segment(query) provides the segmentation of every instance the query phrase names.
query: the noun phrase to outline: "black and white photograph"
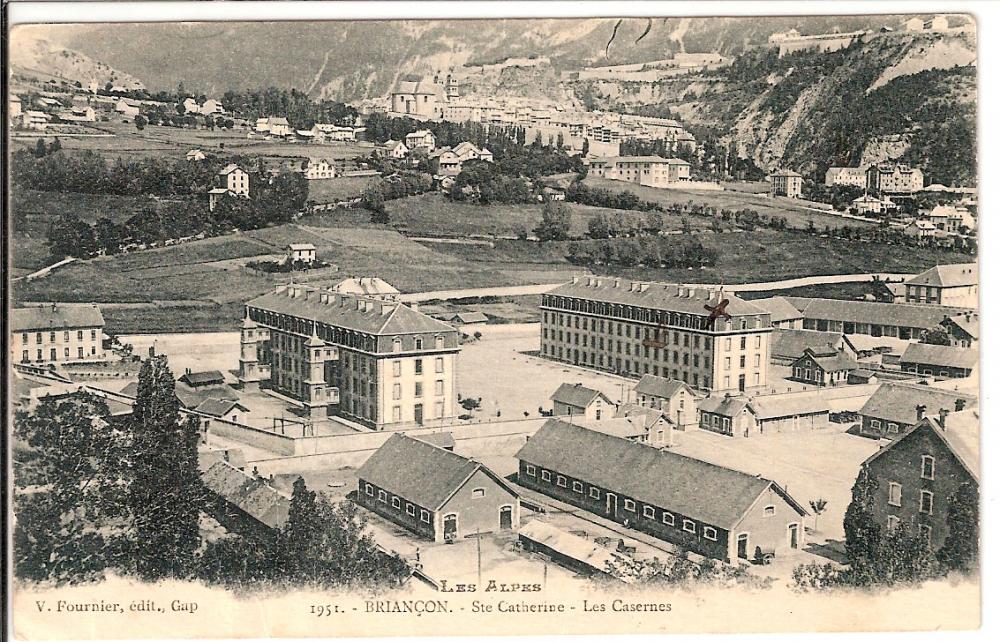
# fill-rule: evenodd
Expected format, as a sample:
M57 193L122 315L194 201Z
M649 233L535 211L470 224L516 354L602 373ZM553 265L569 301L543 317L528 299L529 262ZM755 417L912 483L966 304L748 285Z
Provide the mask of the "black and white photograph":
M347 18L331 3L171 3L192 16L153 18L126 3L73 2L67 12L7 24L5 222L7 501L12 636L24 640L975 630L980 626L981 398L980 186L980 39L997 38L967 8L885 13L875 3L777 3L726 16L709 2L650 4L650 15L617 17L613 3L574 3L584 16L506 14L501 2L472 17L443 2L435 9L371 2ZM268 5L270 18L248 18L241 4Z

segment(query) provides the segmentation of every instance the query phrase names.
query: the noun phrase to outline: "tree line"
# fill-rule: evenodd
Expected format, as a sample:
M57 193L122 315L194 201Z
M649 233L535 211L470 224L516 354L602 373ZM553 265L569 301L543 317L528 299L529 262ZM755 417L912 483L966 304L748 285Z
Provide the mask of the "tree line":
M81 391L69 397L46 397L32 410L15 413L13 458L15 523L13 531L15 577L29 581L62 584L99 580L111 572L148 581L171 578L240 587L276 585L374 589L400 586L409 577L409 566L400 557L383 554L365 531L365 517L353 506L333 505L307 488L300 477L294 485L287 522L268 536L233 531L215 540L203 536L199 524L213 500L202 483L198 465L199 417L181 418L174 380L165 357L152 357L142 364L133 412L125 418L111 416L105 399Z
M358 115L357 109L341 102L323 99L315 100L308 94L297 89L288 90L269 87L265 89L238 91L234 90L226 91L223 95L221 101L226 110L250 120L262 117L275 116L284 116L294 129L311 129L315 123L327 123L347 126L353 124Z

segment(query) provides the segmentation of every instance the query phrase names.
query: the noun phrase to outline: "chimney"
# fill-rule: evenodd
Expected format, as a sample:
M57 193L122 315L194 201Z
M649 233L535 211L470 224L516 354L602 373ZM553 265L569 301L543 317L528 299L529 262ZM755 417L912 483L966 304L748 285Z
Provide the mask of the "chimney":
M926 410L926 406L921 404L916 406L916 412L917 420L919 421L923 419Z
M151 345L148 349L148 357L152 358L156 356L155 350L155 346Z
M621 282L620 279L621 278L615 278L614 281L614 287L616 288L620 287Z
M578 276L574 275L573 277L572 275L571 282L573 284L577 284L579 280Z
M320 292L319 297L320 303L325 304L329 304L329 294L326 292Z
M939 419L939 423L942 430L946 429L946 418L950 411L945 408L941 408L938 413Z

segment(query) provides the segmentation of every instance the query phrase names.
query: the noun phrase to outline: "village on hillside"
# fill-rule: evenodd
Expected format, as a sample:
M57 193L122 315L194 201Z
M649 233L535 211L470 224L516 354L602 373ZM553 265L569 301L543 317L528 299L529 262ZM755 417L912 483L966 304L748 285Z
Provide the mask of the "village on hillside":
M807 66L832 74L863 46L958 47L976 34L960 15L887 18L882 29L806 34L784 29L740 54L678 52L641 63L567 65L540 54L399 74L386 95L342 102L296 90L237 88L218 94L55 75L14 67L9 88L11 252L8 352L14 485L14 575L24 582L78 584L116 575L155 582L171 578L248 591L306 587L343 591L421 589L444 595L455 586L513 581L557 602L556 587L584 590L695 588L888 591L934 581L977 582L979 565L980 297L978 185L917 156L929 126L900 134L882 127L852 150L799 162L791 153L765 162L738 137L700 125L684 98L671 108L589 108L572 87L647 86L763 74L762 100L789 101L768 91ZM505 77L548 70L567 98L493 91ZM873 101L916 74L976 73L941 63L879 81Z

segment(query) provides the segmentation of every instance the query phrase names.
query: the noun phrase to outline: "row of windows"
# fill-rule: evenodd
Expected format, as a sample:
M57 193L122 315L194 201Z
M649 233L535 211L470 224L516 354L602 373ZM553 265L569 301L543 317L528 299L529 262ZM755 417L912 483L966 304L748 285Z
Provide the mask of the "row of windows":
M399 337L394 337L392 344L392 352L402 352L402 339ZM414 350L419 351L424 349L424 340L420 337L416 337L414 340ZM444 348L444 338L441 334L434 337L435 343L435 348L440 349Z
M678 379L695 386L709 388L711 384L709 375L704 375L699 379L699 374L675 369L670 370L665 365L662 369L656 363L651 366L647 363L642 364L638 361L632 361L628 359L614 358L609 357L605 360L605 355L584 350L577 351L573 360L574 365L589 365L594 367L603 368L622 373L645 374L650 374ZM568 348L564 351L562 347L548 345L542 343L542 354L560 360L570 361L573 354Z
M673 513L661 509L661 523L670 526L676 526L676 517ZM698 530L695 521L682 517L681 526L683 531L694 534ZM647 519L656 520L656 507L649 505L642 505L642 516ZM702 536L706 539L712 541L717 541L717 530L710 526L703 526ZM636 501L624 497L623 503L625 511L637 513ZM588 496L592 499L601 500L601 489L595 486L590 486ZM583 495L585 491L583 482L574 480L571 487L574 492ZM567 489L567 477L556 474L555 479L555 486ZM541 480L552 483L553 475L551 471L542 468L540 475ZM526 464L525 469L526 474L530 476L536 476L536 469L534 465Z
M902 507L903 492L902 485L895 482L890 482L888 489L888 502L890 506ZM933 511L934 493L927 490L921 490L919 501L919 512L924 514L933 515Z
M445 392L444 389L444 380L436 380L434 383L434 396L443 396ZM414 382L414 396L419 398L424 396L424 387L423 382L419 381ZM402 386L398 383L394 383L392 389L392 397L394 400L398 400L402 398Z
M58 352L56 348L49 348L49 361L54 361L58 359ZM83 347L78 345L77 350L77 358L83 359L87 356ZM30 361L29 350L23 350L22 353L21 361L26 363ZM44 361L43 349L37 349L36 354L35 361ZM65 347L63 351L63 359L71 359L71 351L69 347ZM91 345L89 356L96 356L96 347Z
M51 330L48 334L48 342L53 343L57 341L57 332ZM44 332L35 332L35 344L42 344ZM65 329L62 333L62 341L66 342L70 341L71 331ZM29 332L21 332L21 339L23 344L29 343ZM85 330L76 330L76 339L80 341L84 340ZM97 330L92 328L89 332L91 340L97 340Z
M393 496L390 504L388 500L388 495L386 491L379 489L377 492L377 498L380 503L388 503L396 510L402 510L403 504L401 498ZM410 502L405 502L405 513L412 517L416 516L417 507ZM420 521L426 523L430 523L430 514L428 510L424 509L420 509ZM365 493L369 496L375 496L375 489L370 483L365 483Z
M392 362L392 373L394 377L400 377L402 373L402 361L397 360ZM434 360L434 368L436 373L444 373L444 357L436 357ZM418 375L423 374L423 359L413 359L414 367L414 374Z
M555 308L571 311L582 312L600 316L652 323L662 326L671 326L695 329L704 329L706 315L672 312L627 305L552 295L543 295L542 307ZM767 327L762 316L742 317L734 324L741 330ZM725 329L731 331L734 327L733 319L725 320Z
M900 524L900 518L894 515L888 515L887 522L887 530L891 532L898 528ZM921 524L918 525L919 533L925 540L930 541L932 532L932 527L929 525Z

